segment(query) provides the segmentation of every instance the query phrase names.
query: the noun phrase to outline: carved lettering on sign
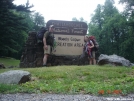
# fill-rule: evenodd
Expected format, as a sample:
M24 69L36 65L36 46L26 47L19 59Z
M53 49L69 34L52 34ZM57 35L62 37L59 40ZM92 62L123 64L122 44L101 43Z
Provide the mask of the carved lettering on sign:
M54 25L55 26L55 30L53 34L54 34L56 41L56 47L53 52L53 54L58 55L78 55L82 54L84 43L84 36L87 32L87 24L83 22L71 21L65 21L53 20L49 20L46 25L48 28L50 25Z
M67 35L85 35L87 32L87 24L83 22L71 21L63 21L53 20L49 20L47 23L47 27L51 26L49 25L54 25L55 26L55 30L54 34L61 34L64 35L62 34Z
M65 29L55 28L55 32L60 33L69 33L69 29Z

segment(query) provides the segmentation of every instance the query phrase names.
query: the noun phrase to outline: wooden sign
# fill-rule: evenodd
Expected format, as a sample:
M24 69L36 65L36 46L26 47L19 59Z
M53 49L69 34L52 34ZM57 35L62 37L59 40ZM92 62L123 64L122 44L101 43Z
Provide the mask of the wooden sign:
M53 51L53 54L58 55L78 55L82 54L84 42L84 37L87 33L87 24L83 22L71 21L67 21L53 20L49 20L46 25L46 27L49 27L50 25L54 25L55 29L54 34L56 41L56 47Z

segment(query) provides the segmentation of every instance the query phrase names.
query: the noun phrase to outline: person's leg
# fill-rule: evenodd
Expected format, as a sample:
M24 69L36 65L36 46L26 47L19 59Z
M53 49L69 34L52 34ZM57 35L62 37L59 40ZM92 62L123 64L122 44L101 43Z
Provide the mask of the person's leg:
M46 66L48 55L46 54L44 54L43 62L43 66Z
M95 66L96 64L95 53L95 51L92 51L92 58L93 56L92 61Z
M93 64L96 65L96 60L97 59L93 58Z
M93 59L89 58L89 64L92 65L92 60Z
M46 66L47 64L47 60L50 53L50 46L48 44L48 49L46 49L48 50L44 49L44 55L43 62L43 66Z

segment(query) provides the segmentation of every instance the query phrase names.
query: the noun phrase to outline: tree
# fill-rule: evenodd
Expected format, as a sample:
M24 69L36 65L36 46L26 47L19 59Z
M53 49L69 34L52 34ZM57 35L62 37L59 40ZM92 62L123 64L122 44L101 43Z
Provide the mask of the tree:
M22 45L23 45L26 39L27 34L25 33L28 31L28 27L27 23L24 22L24 20L25 18L21 15L15 12L21 11L30 12L27 8L22 5L17 6L13 4L13 0L1 0L0 3L0 32L1 36L0 37L0 47L1 45L0 52L0 56L6 56L18 58L18 52L22 49Z
M134 41L134 13L133 15L134 7L134 1L132 0L120 0L121 3L125 3L127 6L123 13L119 13L116 7L113 6L114 2L114 0L106 0L104 5L98 5L95 11L95 14L93 15L89 24L89 35L94 35L97 39L99 41L100 47L100 53L105 54L111 55L112 54L116 54L125 57L125 58L131 60L129 61L134 61Z
M74 18L73 16L72 21L85 22L87 23L87 21L85 21L83 17L80 17L78 20L75 16Z
M97 27L98 25L98 27L101 31L102 27L103 20L102 13L102 7L99 3L96 10L95 9L95 13L94 18L93 16L90 23L95 24Z
M133 26L134 28L134 1L132 0L120 0L120 3L124 4L124 2L126 6L124 11L124 15L127 17L129 26Z
M126 34L125 39L121 45L122 52L121 52L124 56L132 61L134 61L134 57L133 59L134 55L134 50L133 52L134 48L134 33L133 35L134 31L134 1L132 0L120 0L120 3L127 5L126 6L124 11L123 14L126 18L127 20L126 26L127 28L125 30Z
M102 6L99 4L96 9L95 12L95 14L93 15L89 24L89 34L93 35L97 37L98 40L99 36L99 35L102 29L103 20L102 11Z
M104 18L102 14L103 10L101 5L99 4L98 3L97 7L94 12L96 13L93 15L89 24L89 30L88 31L89 35L94 35L100 44L102 37L101 33L103 22L103 20ZM101 48L101 47L100 46L100 48Z
M99 41L100 47L100 52L104 54L111 54L115 53L115 54L119 55L120 47L119 49L121 40L120 37L125 34L124 33L123 31L125 27L126 21L126 19L120 14L119 13L117 9L113 6L114 2L113 0L106 0L104 6L98 5L96 11L95 9L95 13L92 18L90 23L89 24L89 34L92 35L96 36L97 40Z
M38 12L37 12L33 14L33 18L34 26L33 28L37 31L43 26L45 26L45 24L44 17Z
M73 16L72 21L80 21L75 17L74 18Z
M125 8L125 12L129 15L134 15L134 1L132 0L121 0L118 2L124 4L125 2L126 7Z

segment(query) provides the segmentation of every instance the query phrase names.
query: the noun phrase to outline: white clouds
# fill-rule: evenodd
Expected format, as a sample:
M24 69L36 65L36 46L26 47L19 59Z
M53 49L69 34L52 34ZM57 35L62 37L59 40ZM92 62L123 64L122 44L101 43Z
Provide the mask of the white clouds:
M73 17L79 18L82 17L85 18L83 19L89 22L90 21L90 17L92 16L89 16L93 13L96 8L98 4L104 4L105 0L29 0L30 4L32 4L35 6L31 9L34 10L36 10L36 12L40 12L44 17L46 21L53 19L54 20L72 20ZM15 0L14 3L17 4L24 4L28 1L26 0Z

